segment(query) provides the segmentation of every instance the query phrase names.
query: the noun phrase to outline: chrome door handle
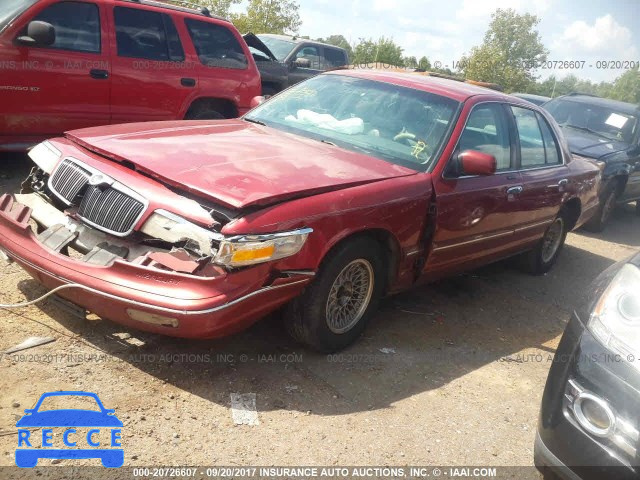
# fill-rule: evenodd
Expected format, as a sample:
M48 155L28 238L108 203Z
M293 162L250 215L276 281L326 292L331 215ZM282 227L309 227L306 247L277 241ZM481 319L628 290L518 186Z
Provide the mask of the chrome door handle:
M521 186L515 186L507 189L507 195L517 195L523 192L523 187Z
M568 185L569 182L568 179L563 179L559 181L558 184L559 187L563 187L567 185Z

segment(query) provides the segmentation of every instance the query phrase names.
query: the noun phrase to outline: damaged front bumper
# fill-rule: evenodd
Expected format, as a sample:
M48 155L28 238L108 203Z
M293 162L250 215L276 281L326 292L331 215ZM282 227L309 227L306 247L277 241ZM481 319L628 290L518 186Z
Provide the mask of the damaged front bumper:
M61 225L56 229L49 228L38 236L31 227L33 209L6 194L0 197L0 249L10 259L16 262L35 279L49 289L68 284L77 286L60 291L60 296L102 317L138 329L171 336L191 338L211 338L224 336L241 330L298 295L312 277L304 272L276 273L269 262L229 272L222 269L213 269L205 276L192 275L181 271L167 269L167 262L160 268L154 268L154 262L133 262L112 253L109 249L91 245L86 246L87 254L80 259L60 253L59 245L78 241L78 236L70 238L75 232ZM97 243L101 238L91 239L93 233L101 234L90 230L81 237ZM174 261L178 270L181 264L180 259Z

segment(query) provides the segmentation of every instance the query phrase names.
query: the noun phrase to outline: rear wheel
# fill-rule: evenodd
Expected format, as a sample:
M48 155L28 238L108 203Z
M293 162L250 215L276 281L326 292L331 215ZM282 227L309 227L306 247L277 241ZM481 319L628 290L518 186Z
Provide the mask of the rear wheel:
M285 323L288 331L295 339L321 352L333 352L344 348L352 343L363 331L370 318L376 310L385 287L386 263L383 259L383 250L373 241L363 237L338 246L323 262L314 281L301 296L292 301L285 310Z
M554 265L564 245L568 231L567 226L567 218L562 210L550 226L547 229L543 237L535 248L524 255L523 260L525 269L530 273L534 275L540 275L548 272Z
M600 204L595 214L585 225L585 229L594 232L600 232L604 230L612 215L615 209L618 194L615 182L611 181L600 198Z

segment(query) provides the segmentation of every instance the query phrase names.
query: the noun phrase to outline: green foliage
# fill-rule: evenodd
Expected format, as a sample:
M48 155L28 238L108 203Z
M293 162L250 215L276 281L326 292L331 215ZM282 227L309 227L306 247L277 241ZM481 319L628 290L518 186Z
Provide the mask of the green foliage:
M422 56L419 61L418 64L419 68L427 71L431 70L432 66L430 62L426 56Z
M299 4L292 0L249 0L246 13L235 14L231 14L231 20L241 33L253 32L257 34L264 33L280 34L295 33L297 32L302 22L299 14Z
M468 79L498 83L507 91L523 91L535 81L534 73L536 65L546 60L548 52L542 42L536 27L540 21L537 16L529 14L518 14L512 9L497 9L492 15L492 20L486 33L482 44L471 49L470 54L461 59L459 68Z
M208 8L210 12L214 15L226 18L229 18L231 14L230 11L232 5L240 4L241 0L202 0L199 4L203 6Z
M352 63L356 64L379 63L384 63L397 66L404 66L403 49L390 38L381 37L377 40L360 38L353 50L353 56Z
M318 38L317 41L337 46L346 50L348 54L349 59L353 58L353 49L347 40L343 35L331 35L326 38Z

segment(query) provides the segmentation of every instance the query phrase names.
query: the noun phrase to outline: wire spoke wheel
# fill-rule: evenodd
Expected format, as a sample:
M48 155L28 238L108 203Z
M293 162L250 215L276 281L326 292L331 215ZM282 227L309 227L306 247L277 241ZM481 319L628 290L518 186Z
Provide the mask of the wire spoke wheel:
M356 259L345 266L335 279L329 293L326 306L326 319L328 327L333 333L340 334L347 332L353 328L363 316L370 302L374 288L374 272L371 263L364 259Z
M557 252L562 242L564 227L564 221L561 217L557 217L547 231L543 239L542 251L541 254L543 262L547 263L547 262L551 261Z

